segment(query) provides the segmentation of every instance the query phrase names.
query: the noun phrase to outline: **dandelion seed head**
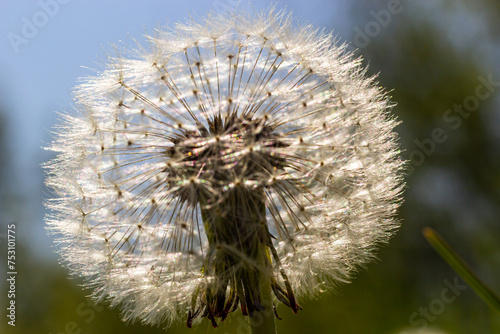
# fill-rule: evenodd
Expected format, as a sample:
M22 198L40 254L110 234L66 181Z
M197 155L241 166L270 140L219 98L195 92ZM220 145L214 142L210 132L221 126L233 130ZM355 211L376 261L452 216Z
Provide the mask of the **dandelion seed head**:
M51 148L59 155L46 166L49 172L47 182L57 196L47 204L52 213L46 219L50 231L58 235L59 250L65 263L75 275L84 277L94 296L122 308L124 319L157 324L188 317L188 324L207 316L213 323L239 306L244 314L260 307L259 296L251 282L253 275L264 275L271 282L276 299L297 311L295 299L313 295L350 279L355 271L373 258L375 248L386 241L398 225L394 215L400 201L402 187L401 166L394 128L398 123L389 113L392 106L387 97L355 59L333 37L308 26L297 26L289 14L272 10L259 14L210 14L207 19L176 26L172 31L159 30L148 38L148 46L119 52L116 56L109 56L103 70L96 75L84 79L74 92L78 115L64 115Z

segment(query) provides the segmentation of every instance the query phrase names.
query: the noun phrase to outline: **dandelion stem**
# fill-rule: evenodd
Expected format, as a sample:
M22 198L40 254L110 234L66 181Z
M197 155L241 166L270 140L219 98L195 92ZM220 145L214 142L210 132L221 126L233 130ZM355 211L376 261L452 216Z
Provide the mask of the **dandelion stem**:
M260 289L261 303L264 309L257 311L255 311L253 315L249 317L249 324L252 334L273 334L277 333L275 321L275 317L272 300L271 283L269 279L265 277L263 272L260 279ZM265 259L263 256L262 258L264 261Z

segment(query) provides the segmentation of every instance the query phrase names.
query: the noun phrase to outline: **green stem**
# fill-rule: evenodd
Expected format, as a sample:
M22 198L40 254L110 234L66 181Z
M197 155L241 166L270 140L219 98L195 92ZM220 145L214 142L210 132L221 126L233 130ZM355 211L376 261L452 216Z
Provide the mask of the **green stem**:
M452 268L457 274L461 276L468 285L473 288L477 295L483 299L491 308L500 311L500 298L475 275L475 274L460 257L442 237L437 232L430 228L426 227L422 232L431 245Z
M275 334L277 333L275 321L275 317L272 300L272 296L271 285L270 280L264 277L264 274L260 274L262 283L260 287L261 299L261 303L264 308L263 310L254 312L253 316L249 316L249 323L250 329L252 334Z
M240 303L243 314L247 314L251 333L266 334L276 334L275 316L272 297L273 269L272 255L273 251L271 237L267 228L266 217L265 193L256 191L251 191L239 186L227 194L227 199L214 208L201 209L202 217L210 246L206 272L215 277L215 283L211 290L207 289L204 299L201 303L208 310L207 315L216 327L215 318L225 318L230 311L235 309L234 302ZM227 297L227 290L229 285L232 297Z

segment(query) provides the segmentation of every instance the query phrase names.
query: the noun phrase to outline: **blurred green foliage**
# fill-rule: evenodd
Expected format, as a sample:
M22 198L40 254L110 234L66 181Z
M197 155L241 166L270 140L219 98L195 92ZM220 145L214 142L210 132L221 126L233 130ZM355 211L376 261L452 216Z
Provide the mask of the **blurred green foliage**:
M380 72L378 79L398 104L394 111L403 123L398 127L404 158L409 161L406 198L400 213L402 227L390 244L379 252L379 262L370 264L350 285L340 286L335 293L326 293L313 300L301 301L303 311L294 316L285 306L277 309L283 320L278 322L278 333L363 333L367 334L424 332L424 328L439 328L445 333L500 333L500 321L469 288L452 291L450 284L464 284L425 241L420 232L423 226L430 226L440 232L486 282L496 291L500 291L499 223L500 211L500 137L492 123L499 120L498 91L486 100L481 100L479 105L455 130L444 118L445 112L475 93L481 77L500 81L498 65L487 61L486 55L495 58L495 43L499 37L500 5L495 1L481 0L473 4L462 1L444 1L441 7L424 12L404 10L393 17L390 24L373 37L368 45L357 52L363 56L373 75ZM119 312L91 302L75 280L67 280L67 273L56 263L38 260L18 242L18 322L15 328L7 328L5 319L0 320L0 333L164 333L163 329L120 322ZM442 10L435 17L456 15L457 6L485 19L486 35L478 36L480 41L469 47L470 40L453 39L448 27L429 15L431 11ZM174 324L169 333L246 333L245 320L238 315L232 315L215 331L207 321L190 331L184 324ZM357 20L352 24L361 27L374 18L371 10L378 12L388 7L384 1L360 1L352 5ZM436 128L444 130L447 139L440 143L434 142L433 152L426 154L417 143L430 139ZM424 153L424 161L418 165L415 150ZM2 156L2 172L8 169ZM6 307L2 290L1 308Z

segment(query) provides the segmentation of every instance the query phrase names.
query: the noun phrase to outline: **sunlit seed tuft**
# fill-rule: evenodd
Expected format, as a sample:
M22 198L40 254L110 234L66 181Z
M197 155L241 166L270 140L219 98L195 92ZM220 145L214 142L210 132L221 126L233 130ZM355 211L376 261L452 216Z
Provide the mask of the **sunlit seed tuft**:
M348 281L354 272L373 258L376 247L387 240L399 224L393 217L400 203L402 187L401 166L394 128L398 123L389 114L392 105L382 91L343 46L337 46L333 37L306 26L296 26L289 14L271 10L258 15L232 13L189 22L171 31L158 30L149 40L148 47L120 51L120 56L109 56L104 69L98 75L87 77L74 91L78 115L64 115L51 149L58 155L48 166L47 185L54 189L55 197L49 202L48 229L57 235L61 256L73 274L84 277L95 298L107 298L112 306L121 305L125 320L139 320L153 325L183 318L191 326L205 317L215 326L238 308L246 316L263 309L259 286L264 280L271 285L274 307L279 301L295 312L301 309L298 300Z

